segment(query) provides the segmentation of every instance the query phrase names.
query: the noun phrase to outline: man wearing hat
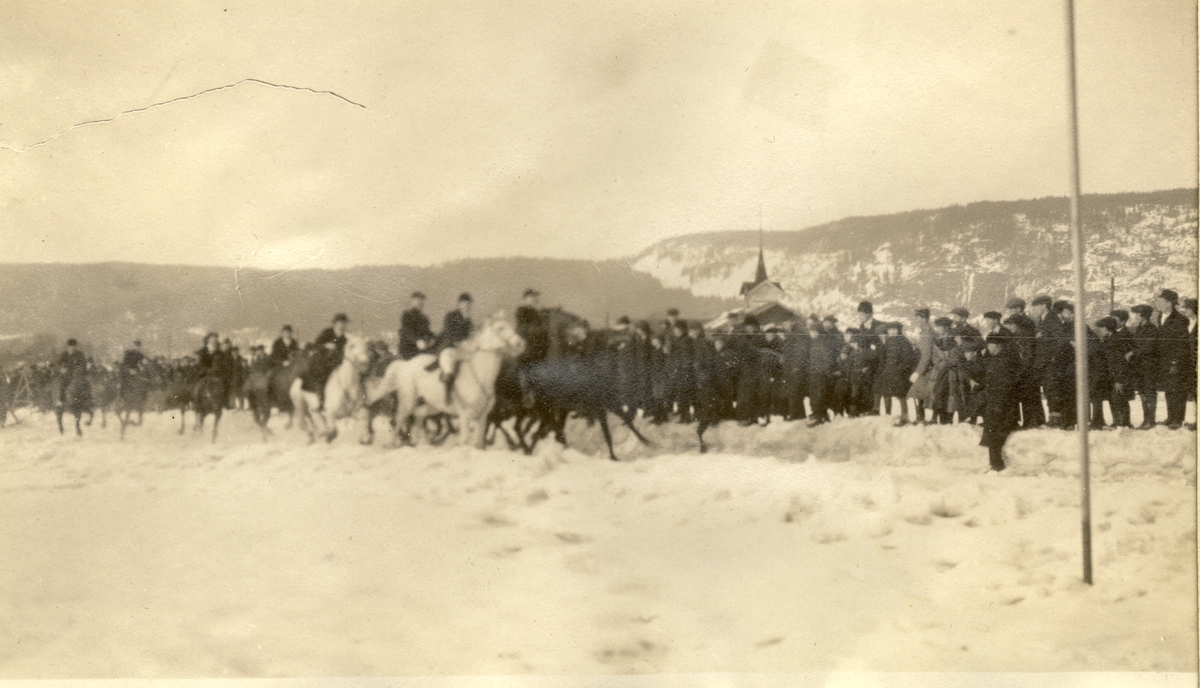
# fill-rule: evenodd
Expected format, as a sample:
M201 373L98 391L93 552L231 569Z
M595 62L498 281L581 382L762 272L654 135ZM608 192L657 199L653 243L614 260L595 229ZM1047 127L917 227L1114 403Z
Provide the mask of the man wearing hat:
M984 359L982 394L982 408L984 423L980 446L988 447L990 470L1000 471L1004 469L1003 448L1009 435L1018 427L1019 415L1018 397L1015 388L1020 376L1020 363L1018 354L1012 346L1011 335L1002 331L989 338L986 344L988 354Z
M270 357L270 364L278 367L289 366L291 357L299 350L299 344L293 335L293 326L285 324L281 329L280 336L273 342Z
M884 341L887 335L886 323L880 322L873 317L873 304L869 301L864 300L859 303L857 309L860 324L859 328L860 334L858 341L869 359L877 362L882 360L882 352ZM863 383L866 387L866 393L870 395L872 407L865 415L878 415L882 396L882 390L877 388L876 382L879 376L879 366L875 364L870 366L868 371L864 375Z
M548 332L543 314L539 307L539 301L540 293L530 287L522 294L522 303L517 309L515 315L517 333L526 341L526 347L519 360L523 367L530 362L539 361L545 358L548 350Z
M1155 299L1159 316L1158 382L1165 395L1167 408L1166 424L1171 429L1179 429L1185 420L1186 404L1189 391L1187 368L1190 364L1192 355L1187 319L1177 311L1178 295L1174 290L1163 289Z
M1185 371L1187 380L1188 398L1195 408L1197 389L1197 337L1198 327L1197 298L1187 298L1180 300L1179 311L1186 319L1188 324L1189 346L1189 363ZM1196 431L1196 422L1185 424L1189 431Z
M73 380L86 380L87 370L87 360L83 353L77 347L77 341L73 338L68 338L65 344L65 349L57 361L56 367L60 375L56 405L62 406L65 402L66 390Z
M1153 322L1153 308L1145 303L1131 307L1127 326L1132 336L1132 355L1128 357L1130 368L1130 374L1134 390L1140 396L1143 415L1143 421L1137 430L1148 430L1156 426L1158 379L1158 331Z
M142 342L139 340L134 340L132 349L128 349L124 352L119 372L122 377L134 374L141 369L146 357L142 350Z
M442 330L432 351L438 357L425 369L429 371L437 370L440 366L441 352L468 339L473 332L474 326L470 317L473 301L470 293L464 292L459 295L456 304L456 308L446 313L444 317ZM445 384L446 392L445 404L449 405L455 379L460 367L461 362L456 359L449 370L441 370L442 380Z
M1096 321L1094 330L1101 342L1100 351L1111 382L1111 388L1108 392L1108 398L1113 417L1113 428L1132 427L1130 416L1130 404L1134 395L1134 383L1130 361L1133 350L1133 337L1114 316L1108 316Z
M967 308L959 306L950 311L950 319L952 323L950 330L951 335L960 347L965 339L981 339L982 335L978 329L968 323L968 319L970 314Z
M1019 314L1021 315L1025 315L1026 303L1024 300L1018 297L1013 297L1008 299L1005 305L1003 316L1008 317Z
M1061 400L1057 395L1059 387L1049 381L1054 362L1061 354L1060 349L1065 346L1069 348L1070 334L1066 330L1061 319L1050 311L1054 300L1048 295L1039 295L1032 300L1030 304L1032 318L1036 329L1031 352L1030 377L1044 390L1047 409L1053 414L1048 421L1050 425L1061 427L1064 423L1061 413Z
M434 338L429 317L423 312L426 296L420 291L413 291L410 298L410 308L404 311L401 316L399 332L398 354L402 360L408 360L428 349L433 342Z
M324 329L313 343L312 355L308 369L301 376L303 390L318 394L321 401L318 410L323 410L324 396L324 388L330 374L342 361L347 339L345 335L349 320L347 314L339 313L334 316L330 327Z

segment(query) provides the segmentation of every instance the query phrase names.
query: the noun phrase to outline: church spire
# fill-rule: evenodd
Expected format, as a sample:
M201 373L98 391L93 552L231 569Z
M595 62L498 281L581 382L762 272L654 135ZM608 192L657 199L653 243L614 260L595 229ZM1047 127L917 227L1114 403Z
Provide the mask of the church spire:
M755 285L768 281L768 277L765 265L763 249L763 231L760 225L759 240L759 248L758 263L755 276Z

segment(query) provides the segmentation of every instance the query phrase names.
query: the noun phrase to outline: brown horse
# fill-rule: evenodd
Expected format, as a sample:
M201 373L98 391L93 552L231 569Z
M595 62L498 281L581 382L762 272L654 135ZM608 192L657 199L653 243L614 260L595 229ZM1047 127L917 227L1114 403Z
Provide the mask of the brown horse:
M226 383L214 376L206 375L199 380L193 387L192 400L192 407L197 417L194 432L198 433L203 429L204 421L207 415L213 415L213 423L212 442L217 440L218 426L227 397Z

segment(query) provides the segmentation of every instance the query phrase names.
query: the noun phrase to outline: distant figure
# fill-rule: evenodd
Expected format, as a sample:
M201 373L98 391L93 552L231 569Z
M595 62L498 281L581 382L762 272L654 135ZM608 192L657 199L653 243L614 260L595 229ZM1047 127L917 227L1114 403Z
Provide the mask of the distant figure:
M435 337L431 329L431 324L429 319L423 311L426 297L422 291L414 291L410 298L410 308L402 313L399 332L399 355L402 360L408 360L432 347Z
M292 356L299 350L299 343L293 336L293 330L291 325L283 325L280 336L273 342L270 357L271 363L275 366L280 367L290 365Z
M146 359L146 357L142 350L142 342L139 340L134 340L132 349L128 349L124 352L119 371L122 377L132 375L139 371Z

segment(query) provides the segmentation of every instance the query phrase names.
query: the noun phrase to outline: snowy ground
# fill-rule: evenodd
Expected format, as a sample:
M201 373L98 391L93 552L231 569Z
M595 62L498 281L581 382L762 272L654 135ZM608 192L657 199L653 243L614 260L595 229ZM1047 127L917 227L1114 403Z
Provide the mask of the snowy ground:
M698 455L690 426L649 427L650 448L616 429L620 464L605 460L598 429L575 423L569 429L570 450L546 442L532 457L494 449L361 447L346 433L332 445L309 445L274 419L275 437L264 443L246 413L227 414L218 440L175 434L177 419L152 415L122 443L114 426L86 428L84 438L60 437L48 415L0 431L0 678L527 674L855 671L1196 671L1196 434L1183 431L1093 433L1094 587L1081 583L1079 495L1075 435L1050 429L1015 434L1007 449L1010 471L990 474L977 429L964 425L894 429L885 418L839 420L815 430L777 421L762 429L724 424L708 432L714 451Z

